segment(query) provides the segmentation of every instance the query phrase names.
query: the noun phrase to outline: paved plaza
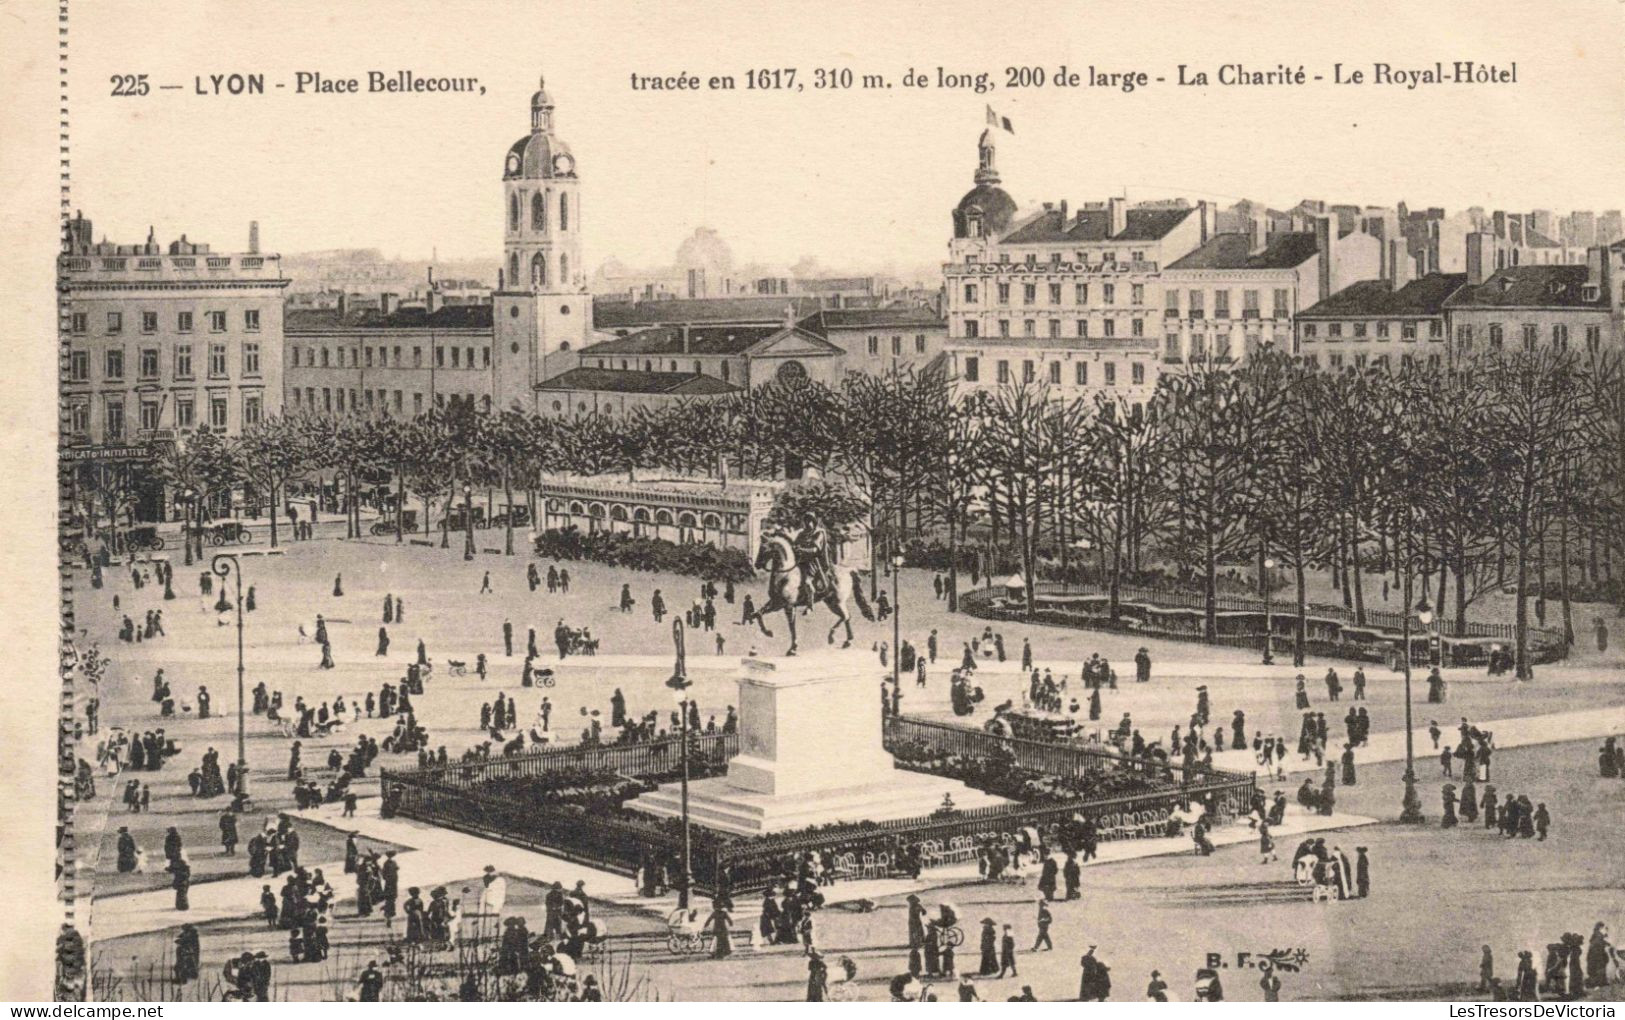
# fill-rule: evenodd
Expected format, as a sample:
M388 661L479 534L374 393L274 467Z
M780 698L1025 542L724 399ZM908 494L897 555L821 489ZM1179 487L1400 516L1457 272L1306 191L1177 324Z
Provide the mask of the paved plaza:
M1539 671L1534 684L1448 671L1449 702L1415 707L1422 801L1434 825L1416 830L1396 826L1403 755L1403 685L1396 673L1368 666L1372 742L1358 753L1359 784L1339 788L1338 814L1329 820L1293 813L1277 840L1285 856L1312 827L1350 852L1357 843L1373 851L1372 900L1311 904L1282 861L1260 865L1255 838L1243 825L1216 832L1217 854L1196 858L1185 839L1106 844L1085 873L1083 902L1056 906L1056 952L1022 955L1022 978L991 982L983 997L1005 997L1029 982L1041 1000L1076 996L1077 956L1091 943L1113 968L1114 998L1139 999L1151 968L1160 968L1181 999L1206 954L1305 948L1310 963L1286 982L1284 997L1429 997L1457 993L1475 975L1480 932L1504 932L1503 961L1600 920L1623 923L1616 830L1625 783L1597 779L1595 749L1602 736L1625 732L1625 662L1591 653ZM285 704L359 698L402 676L421 639L436 670L416 704L418 719L453 758L482 739L478 708L499 690L513 697L525 727L547 696L558 741L568 744L619 687L631 714L670 709L671 621L656 625L647 607L655 587L678 613L694 599L699 580L571 563L568 595L526 589L527 556L481 555L465 563L455 534L451 549L375 541L313 541L242 561L257 607L247 618L246 680L282 692ZM105 812L89 930L104 966L135 979L133 957L153 960L180 920L163 874L118 875L112 866L115 828L124 824L156 858L167 826L181 830L195 874L188 919L203 931L205 973L246 946L286 961L285 937L253 919L260 881L247 878L244 858L221 855L215 822L225 801L191 798L184 777L208 746L234 756L236 634L197 590L202 563L187 570L174 553L176 599L164 601L160 585L133 591L127 569L110 568L100 592L80 577L76 621L111 661L101 692L101 724L139 731L163 725L182 751L161 770L138 775L151 786L151 813L127 814L117 798L121 781L100 778L95 812ZM338 818L336 805L298 814L305 863L321 866L339 893L334 954L325 964L278 965L278 983L291 998L331 997L386 939L381 920L353 918L353 883L340 873L345 830L360 830L367 845L400 849L403 885L469 886L487 863L514 880L510 904L539 929L541 883L583 881L611 927L614 965L636 972L643 994L672 998L800 998L806 964L794 947L742 951L727 962L673 954L664 943L669 900L641 900L626 878L418 823L378 818L374 768L355 820ZM1148 640L1154 681L1133 684L1133 637L999 623L1010 662L984 663L975 676L987 695L973 725L1025 683L1016 664L1025 638L1038 665L1076 680L1081 660L1098 650L1117 666L1121 688L1103 692L1102 728L1128 713L1149 740L1188 720L1198 683L1209 687L1215 726L1245 711L1248 732L1280 733L1293 751L1298 724L1290 665L1260 666L1250 651ZM835 886L834 905L817 916L818 945L857 962L859 998L886 998L885 981L905 968L903 895L956 904L970 931L984 914L1014 925L1023 951L1032 942L1033 885L979 882L972 866L928 871L920 883L889 881ZM1449 739L1462 716L1496 735L1496 785L1550 805L1561 854L1535 841L1506 841L1481 830L1438 830L1440 769L1424 729L1435 718ZM947 675L983 622L947 613L926 572L909 570L898 580L903 636L922 650L933 627L941 650L923 689L905 676L903 711L950 720ZM688 633L688 663L702 717L722 718L735 696L739 657L783 653L782 619L771 638L737 623L740 607L718 601L719 631ZM245 838L267 814L293 809L286 774L290 742L261 716L248 716L246 745L256 806L240 826ZM1354 664L1313 659L1304 670L1315 709L1327 712L1337 749ZM161 719L149 695L158 667L187 707L200 684L212 692L214 717ZM303 762L313 766L363 732L383 740L391 721L366 718L336 736L304 741ZM601 655L557 661L550 637L559 620L600 637ZM166 636L134 645L114 639L123 614L138 620L147 609L163 609ZM532 626L555 687L520 687L526 630ZM374 655L385 593L404 600L405 621L389 625L390 654ZM319 612L332 639L335 669L323 670L309 635ZM857 622L857 648L892 640L892 622ZM448 676L447 659L472 661L483 651L490 677ZM1345 680L1345 701L1328 704L1320 679L1331 664ZM1225 985L1230 998L1259 997L1243 971ZM1215 765L1251 772L1251 752L1224 752ZM804 647L822 642L823 616L802 621ZM614 608L624 582L638 603L629 615ZM513 622L516 655L503 655L502 620ZM379 766L407 766L414 759L383 753ZM889 673L875 657L876 696ZM1315 767L1289 754L1288 773ZM974 946L966 944L960 965L974 966ZM738 587L759 601L760 585ZM479 593L487 570L494 592Z

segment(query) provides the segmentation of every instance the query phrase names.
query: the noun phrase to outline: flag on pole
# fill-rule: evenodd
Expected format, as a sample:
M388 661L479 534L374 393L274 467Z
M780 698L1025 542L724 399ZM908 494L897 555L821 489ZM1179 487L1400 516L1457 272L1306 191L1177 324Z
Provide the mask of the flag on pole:
M1013 134L1013 128L1011 122L1008 118L997 115L992 106L986 106L986 116L988 125L995 128L1000 128L1009 133Z

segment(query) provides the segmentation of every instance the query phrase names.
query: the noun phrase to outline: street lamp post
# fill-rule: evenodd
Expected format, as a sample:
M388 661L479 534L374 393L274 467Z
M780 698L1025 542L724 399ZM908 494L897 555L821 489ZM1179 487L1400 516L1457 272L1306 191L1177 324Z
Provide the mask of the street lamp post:
M693 878L690 816L689 809L689 715L687 692L693 683L686 677L686 661L683 625L681 619L673 619L673 637L675 649L675 661L673 674L666 682L666 686L672 690L677 704L680 718L680 803L681 825L681 883L679 889L679 907L686 909L689 905Z
M184 488L177 494L185 508L182 537L184 556L184 566L193 566L192 523L194 511L193 505L194 493L190 488Z
M1421 823L1423 819L1419 797L1416 788L1416 776L1414 768L1414 745L1412 711L1412 659L1409 598L1411 589L1409 569L1407 565L1405 581L1406 608L1403 614L1402 630L1405 706L1406 766L1403 779L1404 789L1400 821L1404 823ZM1424 596L1416 605L1415 610L1419 620L1425 628L1431 623L1432 617L1431 607Z
M894 626L892 661L893 699L892 714L896 715L899 711L901 694L900 685L900 664L901 658L899 584L900 573L906 559L899 554L892 558L892 610Z
M1261 579L1263 592L1265 623L1264 643L1262 659L1262 664L1267 665L1273 664L1272 648L1273 626L1271 592L1273 571L1277 562L1272 558L1267 558L1262 562L1265 570Z
M236 784L233 801L234 810L242 810L248 799L248 785L245 748L244 673L244 609L242 585L241 563L235 553L218 553L212 558L211 569L222 581L221 601L224 601L223 582L229 575L234 582L237 641L237 735Z
M473 531L474 527L472 499L472 486L466 482L463 486L465 521L465 544L464 557L465 561L473 561L475 554L475 547Z

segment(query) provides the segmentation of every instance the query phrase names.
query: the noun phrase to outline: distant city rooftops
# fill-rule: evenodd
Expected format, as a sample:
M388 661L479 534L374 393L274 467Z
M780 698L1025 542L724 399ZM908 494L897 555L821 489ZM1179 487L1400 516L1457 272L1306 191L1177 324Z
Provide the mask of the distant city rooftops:
M1462 288L1453 294L1447 303L1452 308L1491 307L1589 307L1608 308L1608 298L1594 287L1587 298L1587 285L1591 272L1587 265L1527 265L1498 270L1482 284Z
M1107 208L1085 208L1063 223L1063 213L1058 209L1046 210L1001 239L1003 244L1098 242L1107 240L1122 241L1146 241L1159 240L1196 212L1194 208L1138 208L1125 210L1125 228L1114 235L1109 233L1110 214Z
M803 318L820 308L819 299L808 297L771 296L763 297L685 299L628 302L594 301L594 325L598 330L646 326L710 323L765 324L785 322L788 308L793 319Z
M898 328L944 328L947 324L937 313L928 308L917 306L902 307L823 309L801 321L799 325L817 334L831 329Z

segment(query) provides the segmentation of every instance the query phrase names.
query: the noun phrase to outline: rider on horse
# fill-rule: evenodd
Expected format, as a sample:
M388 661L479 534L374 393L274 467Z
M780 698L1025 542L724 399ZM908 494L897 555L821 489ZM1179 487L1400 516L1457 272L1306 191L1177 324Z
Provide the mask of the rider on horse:
M802 526L793 543L797 565L801 571L801 582L796 601L799 606L810 607L830 594L835 587L829 535L811 511L803 514Z

